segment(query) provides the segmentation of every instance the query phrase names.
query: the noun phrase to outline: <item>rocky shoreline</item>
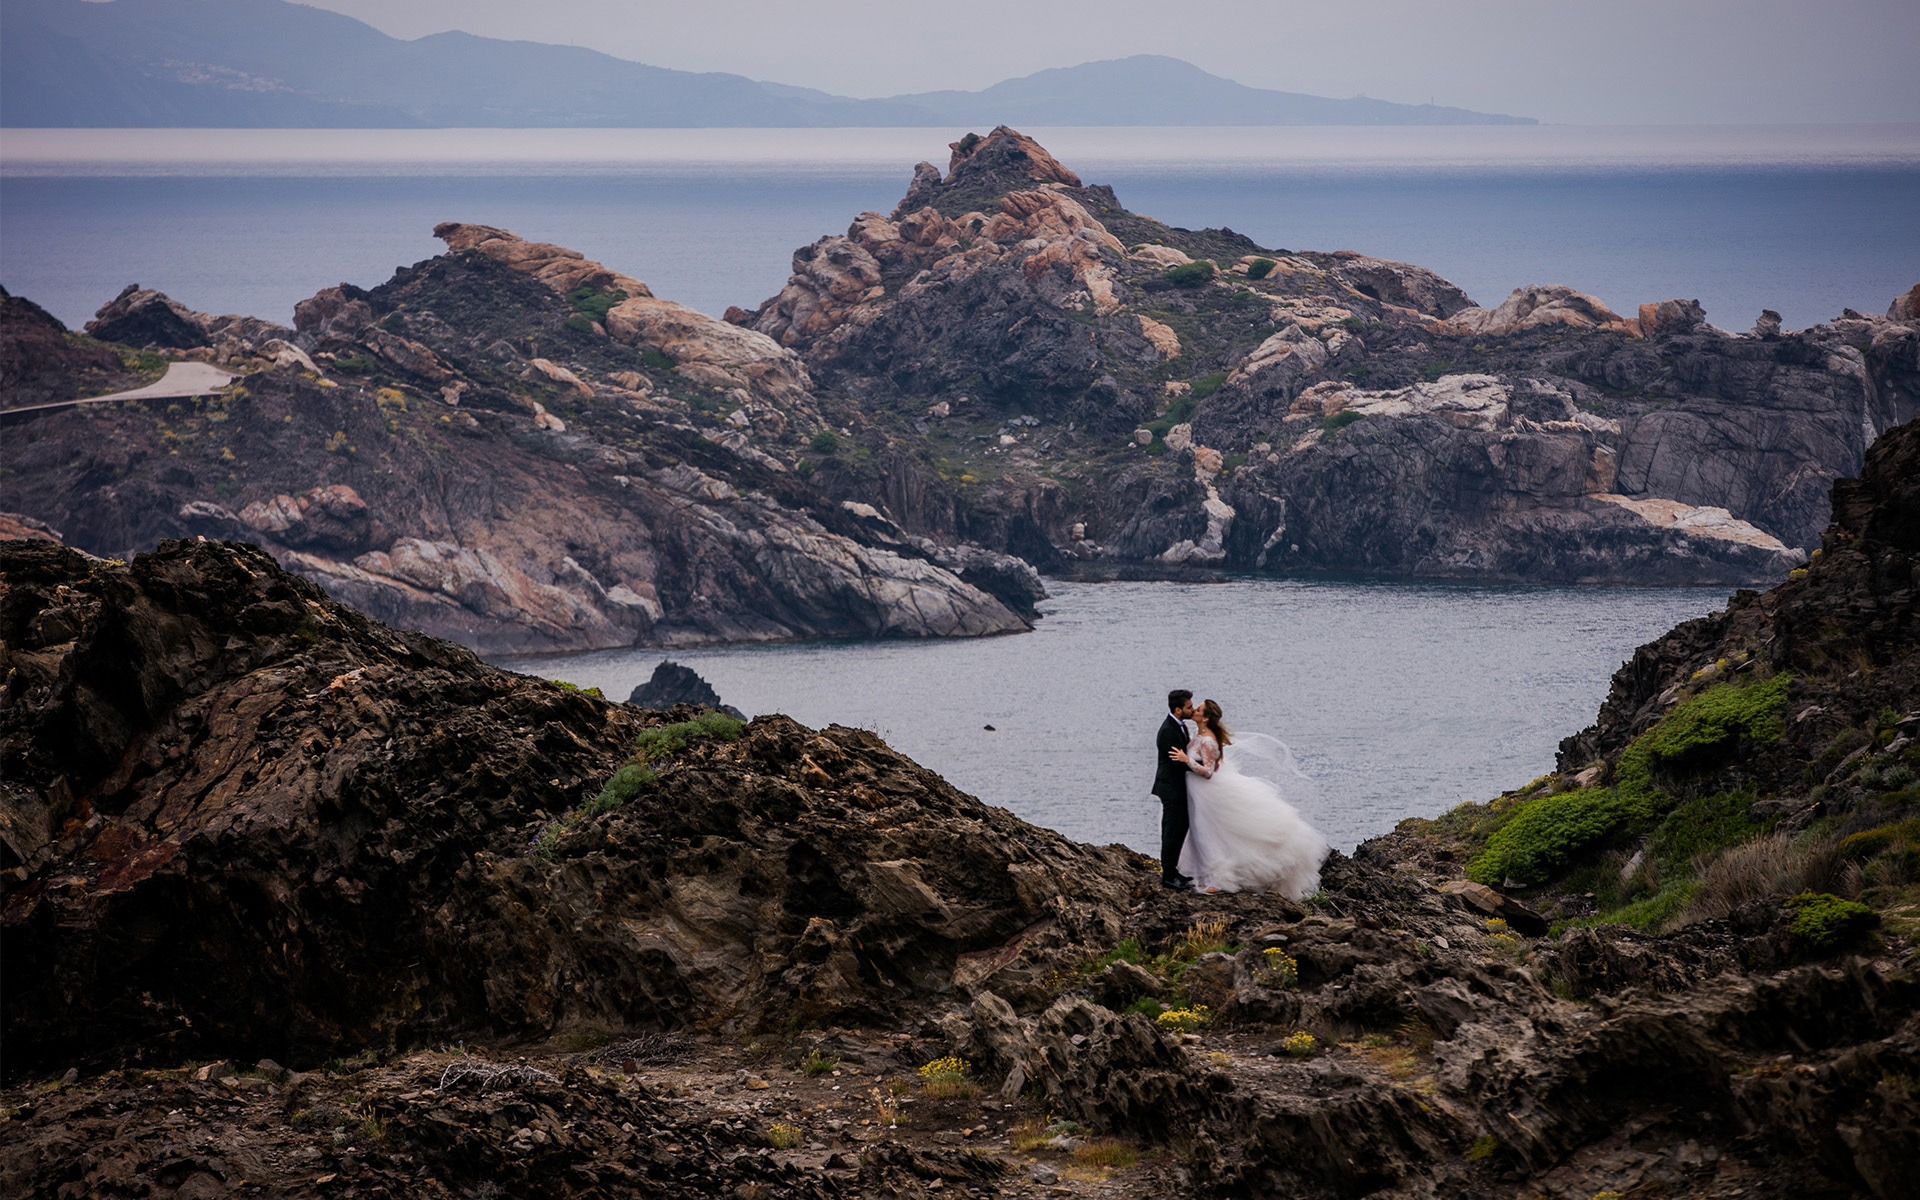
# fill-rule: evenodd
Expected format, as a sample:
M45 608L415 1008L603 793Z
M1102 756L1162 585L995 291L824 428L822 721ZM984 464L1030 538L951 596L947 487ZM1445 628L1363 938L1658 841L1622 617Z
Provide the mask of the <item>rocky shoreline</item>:
M1309 901L1164 893L1149 861L1121 847L1084 847L967 797L863 731L624 705L489 667L458 646L369 621L249 546L184 540L122 565L39 540L0 543L0 728L6 1072L0 1178L9 1194L376 1195L1123 1196L1903 1196L1920 1143L1916 744L1920 726L1919 423L1888 432L1836 494L1823 552L1782 585L1676 630L1624 666L1594 728L1567 740L1556 775L1335 856Z
M1045 592L1039 571L1347 573L1553 583L1766 586L1806 562L1828 520L1828 485L1858 471L1875 436L1920 414L1920 290L1895 299L1884 317L1854 313L1796 332L1766 314L1744 335L1717 330L1694 303L1667 299L1625 316L1566 286L1524 286L1490 309L1421 267L1359 255L1264 248L1229 230L1180 230L1132 212L1014 129L956 141L946 171L922 162L899 206L799 249L782 292L721 321L652 294L644 283L573 250L458 221L436 227L449 249L370 289L342 283L299 304L290 327L248 316L200 314L157 292L129 285L77 336L21 297L0 297L0 382L9 408L125 387L181 357L215 361L245 377L212 398L6 416L0 519L102 556L129 557L172 537L244 539L368 614L494 653L834 637L972 637L1027 629Z

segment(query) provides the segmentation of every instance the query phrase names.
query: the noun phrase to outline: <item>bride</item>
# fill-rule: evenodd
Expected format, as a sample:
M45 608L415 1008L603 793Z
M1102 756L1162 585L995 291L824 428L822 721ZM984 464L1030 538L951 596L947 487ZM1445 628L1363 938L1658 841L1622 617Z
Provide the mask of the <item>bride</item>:
M1319 870L1331 847L1282 796L1280 779L1302 779L1285 744L1261 734L1244 734L1236 741L1223 724L1220 704L1208 698L1195 714L1198 731L1185 751L1174 748L1168 756L1189 766L1188 792L1192 823L1178 862L1179 871L1193 877L1197 891L1274 891L1298 901L1320 889Z

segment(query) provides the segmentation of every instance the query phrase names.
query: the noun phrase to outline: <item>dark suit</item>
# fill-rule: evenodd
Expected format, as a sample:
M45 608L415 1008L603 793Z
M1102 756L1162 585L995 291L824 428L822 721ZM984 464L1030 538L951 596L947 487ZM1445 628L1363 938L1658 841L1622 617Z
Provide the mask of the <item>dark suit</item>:
M1151 792L1162 802L1161 851L1164 882L1172 883L1179 878L1178 859L1189 829L1187 786L1188 766L1169 757L1169 750L1187 748L1188 736L1185 727L1169 714L1160 727L1156 740L1158 762Z

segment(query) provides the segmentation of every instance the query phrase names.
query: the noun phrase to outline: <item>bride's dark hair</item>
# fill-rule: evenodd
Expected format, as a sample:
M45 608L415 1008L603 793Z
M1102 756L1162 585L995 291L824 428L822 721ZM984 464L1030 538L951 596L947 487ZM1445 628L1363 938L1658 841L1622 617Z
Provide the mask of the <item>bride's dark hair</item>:
M1201 712L1205 724L1211 728L1219 744L1223 747L1231 744L1231 738L1228 730L1221 721L1222 709L1216 701L1208 699L1202 703Z

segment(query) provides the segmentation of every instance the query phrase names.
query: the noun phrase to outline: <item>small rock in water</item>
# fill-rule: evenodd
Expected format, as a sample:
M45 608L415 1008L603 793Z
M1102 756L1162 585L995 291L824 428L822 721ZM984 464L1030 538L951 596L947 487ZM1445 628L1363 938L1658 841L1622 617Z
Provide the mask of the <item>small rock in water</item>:
M986 724L982 726L984 731L997 731L995 726L991 724Z
M670 661L664 661L657 666L648 682L635 688L629 696L627 703L650 709L663 710L682 703L699 705L715 709L741 720L747 719L740 711L723 703L717 692L694 670Z

